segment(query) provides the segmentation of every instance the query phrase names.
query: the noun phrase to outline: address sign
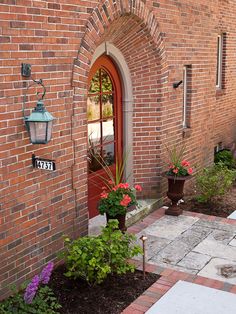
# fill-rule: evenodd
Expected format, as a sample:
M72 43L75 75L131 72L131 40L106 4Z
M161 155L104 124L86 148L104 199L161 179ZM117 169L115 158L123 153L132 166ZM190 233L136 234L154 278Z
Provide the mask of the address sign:
M52 171L56 170L56 166L54 161L52 160L45 159L39 158L34 155L32 155L32 163L34 168L41 169L45 170Z

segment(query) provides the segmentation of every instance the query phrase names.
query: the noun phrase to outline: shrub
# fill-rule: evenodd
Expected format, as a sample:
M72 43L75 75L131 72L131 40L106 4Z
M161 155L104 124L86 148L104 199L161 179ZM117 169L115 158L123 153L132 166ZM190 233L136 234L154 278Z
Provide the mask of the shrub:
M53 263L49 263L43 270L40 275L41 276L36 275L28 285L24 284L20 287L19 292L15 291L14 295L5 300L0 303L0 313L3 314L47 314L56 314L60 312L56 311L62 307L58 304L57 300L52 290L46 285L49 281L51 273L53 267Z
M236 167L236 163L234 158L232 152L228 150L224 150L217 152L214 157L214 161L216 164L221 163L225 166L230 169L234 169Z
M90 284L98 284L103 282L107 278L108 274L113 273L122 274L135 269L134 265L128 263L127 259L131 258L142 252L140 247L132 243L136 238L130 234L123 234L118 228L118 220L109 220L108 225L102 229L101 235L94 237L85 236L73 241L68 238L65 239L66 250L62 255L65 259L67 269L66 276L74 279L79 278L83 278Z
M224 166L224 165L220 163L204 169L201 173L197 175L196 180L197 189L200 194L196 199L200 202L210 202L219 197L222 197L231 187L236 176L235 170L231 170Z

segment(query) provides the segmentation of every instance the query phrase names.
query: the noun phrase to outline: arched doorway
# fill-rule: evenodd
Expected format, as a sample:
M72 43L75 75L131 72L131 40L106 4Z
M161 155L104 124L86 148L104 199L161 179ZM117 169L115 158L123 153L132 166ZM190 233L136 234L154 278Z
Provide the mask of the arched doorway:
M88 134L88 198L89 218L95 217L98 213L97 208L97 204L104 185L102 178L108 178L101 164L104 163L108 166L113 173L115 172L115 162L120 159L121 161L123 149L123 132L122 109L122 97L120 77L115 65L108 56L103 55L94 62L89 74L89 86L87 104Z

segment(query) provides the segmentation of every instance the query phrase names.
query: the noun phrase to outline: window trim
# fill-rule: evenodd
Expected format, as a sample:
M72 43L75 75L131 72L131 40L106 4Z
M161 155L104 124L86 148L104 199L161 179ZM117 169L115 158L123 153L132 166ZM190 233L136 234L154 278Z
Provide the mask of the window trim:
M216 88L218 89L222 89L222 81L223 67L223 33L217 35L217 60L216 77Z
M188 127L187 118L187 109L188 101L187 97L188 89L188 67L189 66L185 65L183 67L183 123L183 128L187 128Z

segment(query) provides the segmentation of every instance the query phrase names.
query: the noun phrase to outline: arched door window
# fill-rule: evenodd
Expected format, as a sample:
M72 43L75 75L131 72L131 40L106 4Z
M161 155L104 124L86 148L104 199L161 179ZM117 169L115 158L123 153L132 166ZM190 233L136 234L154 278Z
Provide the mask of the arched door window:
M95 63L90 71L89 80L89 86L87 104L88 134L88 170L89 174L88 183L88 198L90 218L98 214L96 209L102 186L101 177L105 177L101 164L104 163L114 171L116 160L122 158L122 119L121 86L119 76L115 66L111 60L111 59L106 56L101 56Z

